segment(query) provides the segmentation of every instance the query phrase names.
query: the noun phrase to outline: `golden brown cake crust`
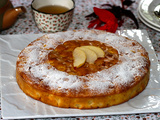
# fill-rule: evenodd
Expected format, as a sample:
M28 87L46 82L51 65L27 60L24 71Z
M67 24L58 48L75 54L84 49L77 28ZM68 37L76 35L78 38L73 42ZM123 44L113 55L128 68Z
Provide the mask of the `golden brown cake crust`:
M111 33L107 33L102 31L90 30L80 30L78 31L74 31L60 32L55 34L51 34L45 35L30 43L27 47L22 50L17 59L16 72L17 81L19 85L23 92L35 99L39 100L45 103L55 106L61 107L86 109L93 108L106 107L119 104L127 101L141 92L146 86L148 82L149 78L149 68L150 64L148 54L142 46L138 42ZM96 40L102 43L105 43L111 46L118 51L119 57L117 63L111 67L97 72L88 74L83 76L71 75L65 72L58 70L54 67L48 62L48 54L59 45L60 45L69 40L80 40L82 41L87 40L91 41Z

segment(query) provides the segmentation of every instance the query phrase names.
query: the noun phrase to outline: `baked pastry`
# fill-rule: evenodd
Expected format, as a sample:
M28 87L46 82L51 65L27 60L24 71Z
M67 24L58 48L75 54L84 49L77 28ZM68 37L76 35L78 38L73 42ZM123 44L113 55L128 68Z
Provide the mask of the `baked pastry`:
M99 108L107 107L119 104L125 102L134 97L144 90L147 85L149 78L149 73L150 63L149 59L148 54L144 48L137 41L124 37L114 34L102 31L92 30L79 30L73 31L60 32L52 34L47 34L30 43L27 47L24 48L18 56L16 67L16 76L18 84L22 91L31 97L35 99L43 102L47 104L59 107L68 108L88 109ZM102 51L97 53L103 55L98 57L91 62L88 60L87 62L87 54L85 48L92 51L94 55L89 55L89 58L94 56L96 52L95 51ZM90 46L96 47L91 50ZM78 52L77 53L76 48L78 48ZM76 60L78 61L76 64Z

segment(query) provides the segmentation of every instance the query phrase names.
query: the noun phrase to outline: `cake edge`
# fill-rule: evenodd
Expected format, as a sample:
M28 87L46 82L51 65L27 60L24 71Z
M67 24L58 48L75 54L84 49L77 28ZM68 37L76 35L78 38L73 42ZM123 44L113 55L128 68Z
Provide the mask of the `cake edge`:
M120 104L125 102L136 96L140 93L145 89L147 85L149 80L150 73L148 70L148 72L143 78L143 79L133 86L127 90L116 94L110 95L101 96L87 97L71 97L55 95L47 91L46 91L39 89L36 88L24 80L19 73L17 69L16 71L16 74L17 82L21 90L30 97L47 104L50 105L57 107L66 108L72 108L85 109L89 109L102 108Z

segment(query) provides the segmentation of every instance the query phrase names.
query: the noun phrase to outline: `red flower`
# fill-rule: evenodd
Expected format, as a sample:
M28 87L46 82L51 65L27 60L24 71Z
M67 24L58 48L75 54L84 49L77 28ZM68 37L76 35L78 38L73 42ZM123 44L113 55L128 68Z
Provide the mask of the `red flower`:
M138 22L135 16L132 12L131 10L127 10L128 7L132 5L135 1L129 0L119 0L121 1L121 5L115 6L117 5L106 4L102 4L101 7L103 7L103 10L106 10L112 13L117 19L119 27L121 27L124 22L124 18L123 20L122 16L128 17L133 20L138 30L139 26ZM94 12L84 17L88 18L90 17L99 18L99 16ZM101 26L101 24L105 24L103 22L102 23L98 23L99 26ZM103 21L102 18L101 20ZM103 14L102 12L101 14ZM109 12L108 14L110 14Z
M102 9L94 7L94 9L93 7L95 13L98 17L97 19L90 21L90 23L88 27L88 28L92 28L94 27L96 29L109 31L107 32L114 32L112 33L116 32L118 25L116 17L110 12L104 9Z

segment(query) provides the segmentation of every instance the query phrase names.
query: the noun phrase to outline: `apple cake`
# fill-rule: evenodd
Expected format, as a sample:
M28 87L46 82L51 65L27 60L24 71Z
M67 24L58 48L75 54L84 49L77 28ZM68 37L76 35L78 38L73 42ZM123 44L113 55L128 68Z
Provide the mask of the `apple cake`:
M59 107L68 108L88 109L99 108L107 107L120 104L125 102L134 97L143 91L147 85L149 78L149 73L150 63L149 59L148 54L142 45L140 45L137 41L111 33L103 31L93 30L78 30L74 31L59 32L51 34L47 34L39 38L32 42L26 47L22 50L18 56L16 67L16 73L17 83L24 93L33 98L47 104Z

